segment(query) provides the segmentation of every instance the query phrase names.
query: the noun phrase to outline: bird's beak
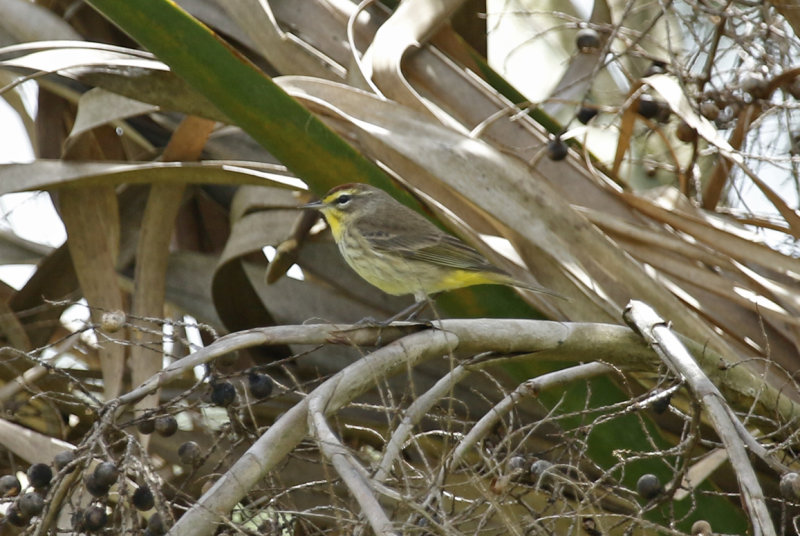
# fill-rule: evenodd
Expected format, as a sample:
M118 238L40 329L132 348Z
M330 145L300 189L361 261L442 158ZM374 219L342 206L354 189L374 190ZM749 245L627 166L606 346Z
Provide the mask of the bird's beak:
M323 202L318 200L313 202L302 205L297 208L302 209L312 209L319 210L326 206Z

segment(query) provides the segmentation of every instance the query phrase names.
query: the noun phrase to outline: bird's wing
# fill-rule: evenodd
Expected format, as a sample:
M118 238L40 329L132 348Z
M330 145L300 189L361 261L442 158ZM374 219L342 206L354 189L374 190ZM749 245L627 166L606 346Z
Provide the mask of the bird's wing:
M426 233L411 235L399 233L376 231L363 236L376 251L396 254L408 259L436 264L453 268L474 271L484 271L500 273L505 273L491 264L480 253L457 238L443 233Z

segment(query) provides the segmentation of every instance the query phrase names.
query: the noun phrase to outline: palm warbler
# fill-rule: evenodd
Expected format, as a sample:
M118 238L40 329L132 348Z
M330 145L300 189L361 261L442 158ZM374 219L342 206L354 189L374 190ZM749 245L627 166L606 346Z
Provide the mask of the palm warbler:
M413 294L417 302L425 302L427 296L443 291L481 284L503 284L562 297L551 290L518 281L502 270L492 265L478 252L457 238L445 233L418 213L395 200L382 190L360 182L333 187L321 200L300 207L320 210L326 219L341 253L348 264L364 279L388 294L395 295Z

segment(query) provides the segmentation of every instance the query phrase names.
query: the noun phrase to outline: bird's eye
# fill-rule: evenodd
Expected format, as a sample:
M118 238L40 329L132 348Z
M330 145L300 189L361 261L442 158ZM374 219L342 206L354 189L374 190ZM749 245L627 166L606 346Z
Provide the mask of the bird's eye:
M336 204L342 206L346 204L350 201L351 197L351 195L347 194L342 194L336 198Z

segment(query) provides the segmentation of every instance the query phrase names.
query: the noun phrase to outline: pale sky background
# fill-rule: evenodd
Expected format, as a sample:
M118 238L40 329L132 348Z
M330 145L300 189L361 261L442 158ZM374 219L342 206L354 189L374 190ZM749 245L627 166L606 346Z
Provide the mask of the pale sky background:
M64 229L52 206L48 195L43 193L21 193L0 196L0 229L14 228L14 233L25 239L56 247L62 244L66 237ZM33 151L18 115L4 100L0 98L0 163L19 162L27 162L33 160ZM0 266L0 278L15 288L20 288L34 272L34 266ZM31 97L36 94L31 91Z

